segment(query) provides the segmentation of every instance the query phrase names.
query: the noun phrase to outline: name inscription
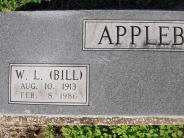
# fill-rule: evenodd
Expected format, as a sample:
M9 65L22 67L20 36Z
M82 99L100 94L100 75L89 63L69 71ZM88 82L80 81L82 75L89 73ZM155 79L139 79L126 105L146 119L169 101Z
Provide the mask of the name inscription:
M184 50L184 22L182 21L133 21L113 20L84 20L83 25L83 50L129 50L133 49L138 50L159 50L180 51Z
M9 81L10 79L9 88L9 103L13 103L36 104L50 104L71 105L88 105L89 73L89 65L77 65L45 64L10 64L10 68Z

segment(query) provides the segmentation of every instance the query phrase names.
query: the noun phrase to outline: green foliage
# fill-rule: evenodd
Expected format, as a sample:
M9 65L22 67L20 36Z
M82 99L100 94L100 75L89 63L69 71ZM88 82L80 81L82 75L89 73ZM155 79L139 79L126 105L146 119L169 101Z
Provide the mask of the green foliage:
M173 9L176 5L180 5L182 2L183 4L183 0L50 0L50 2L44 2L46 1L40 2L43 0L0 0L0 11L13 11L19 9L28 10L39 9L52 10L56 10L61 9L59 10L66 9ZM39 4L34 4L36 3L41 3Z
M183 138L184 137L183 134L183 126L174 126L168 125L166 126L160 126L160 137L163 138Z
M45 133L45 138L56 138L55 130L54 126L50 125L48 125L48 126Z
M28 3L39 3L42 1L40 0L0 0L0 11L13 11L22 6Z
M65 137L68 138L80 138L78 137L83 138L111 138L112 136L108 133L108 129L104 127L96 126L64 126L61 130Z
M143 125L141 126L113 126L111 127L113 135L114 138L118 137L122 138L120 137L125 138L135 138L133 137L138 138L136 137L145 138L158 138L159 134L159 127L157 126L149 126Z
M130 126L126 125L121 125L123 126L109 126L111 127L103 126L64 126L61 130L65 138L184 138L184 136L183 132L184 126L165 125L161 126L140 125L135 126L135 125Z

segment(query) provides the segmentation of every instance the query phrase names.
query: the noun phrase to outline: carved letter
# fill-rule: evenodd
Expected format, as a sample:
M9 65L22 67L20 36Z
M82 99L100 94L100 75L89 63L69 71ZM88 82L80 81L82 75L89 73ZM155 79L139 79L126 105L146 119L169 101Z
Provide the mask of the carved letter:
M126 28L123 26L116 26L117 28L117 40L116 44L120 44L119 39L120 41L120 36L124 36L126 33ZM123 33L120 34L120 28L123 28Z
M140 27L136 26L131 26L132 36L132 40L131 44L135 44L134 39L135 36L139 36L141 32L141 31ZM135 29L139 30L137 31L139 32L135 33Z
M184 42L183 32L183 28L179 27L174 27L174 45L182 45ZM180 37L181 39L180 43L176 40L179 40L176 38ZM177 35L177 30L180 30L180 33L178 34Z
M104 30L100 39L99 43L97 44L102 44L102 42L101 42L103 38L108 38L109 42L109 44L113 44L110 36L109 33L107 26L105 26ZM106 36L105 34L106 32Z

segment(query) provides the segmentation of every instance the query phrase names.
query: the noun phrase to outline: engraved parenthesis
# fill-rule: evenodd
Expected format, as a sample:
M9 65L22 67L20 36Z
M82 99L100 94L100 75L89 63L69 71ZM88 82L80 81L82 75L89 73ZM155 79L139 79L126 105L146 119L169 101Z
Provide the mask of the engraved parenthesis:
M82 71L80 69L80 81L82 78Z
M52 81L52 71L50 71L50 78Z

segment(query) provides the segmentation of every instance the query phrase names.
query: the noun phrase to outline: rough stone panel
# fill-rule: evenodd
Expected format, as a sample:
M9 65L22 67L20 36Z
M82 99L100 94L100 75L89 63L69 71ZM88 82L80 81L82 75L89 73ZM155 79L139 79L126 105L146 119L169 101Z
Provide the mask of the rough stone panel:
M33 138L35 132L35 128L37 127L29 127L31 126L24 127L12 125L13 126L9 126L3 125L5 126L1 126L0 129L1 130L0 133L0 137L3 138Z
M22 127L22 128L30 126L35 127L43 126L47 126L49 124L57 125L61 126L66 125L78 125L76 124L84 125L88 125L92 124L99 125L124 125L122 124L129 125L139 125L143 124L152 125L169 124L178 125L184 124L184 118L180 117L155 117L96 117L98 116L90 117L67 117L39 116L3 116L1 117L0 118L0 123L1 127L10 128L13 130L16 130L16 127Z
M34 116L4 116L0 117L0 138L35 138L33 137L39 138L43 138L45 128L48 124L52 124L57 126L70 125L79 125L77 124L84 125L143 125L141 124L148 125L168 125L166 124L173 125L183 125L184 123L184 118L179 118L165 117L167 118L161 117L131 117L133 118L127 117L75 117L77 118L71 117L64 117Z

